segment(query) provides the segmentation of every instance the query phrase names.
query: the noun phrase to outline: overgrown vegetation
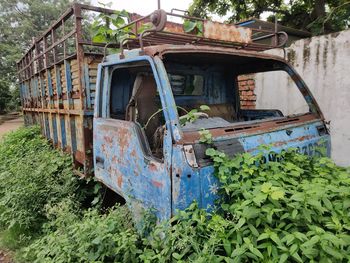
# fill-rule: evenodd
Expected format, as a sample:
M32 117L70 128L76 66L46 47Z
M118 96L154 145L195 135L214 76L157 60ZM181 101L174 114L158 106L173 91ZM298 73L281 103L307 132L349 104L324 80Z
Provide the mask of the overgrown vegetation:
M330 159L323 157L308 157L290 150L277 155L278 162L265 162L264 155L252 156L246 153L232 159L213 149L208 149L207 153L214 161L215 173L220 183L220 199L216 210L210 212L199 209L196 203L167 222L155 226L151 221L145 225L148 235L141 235L134 227L129 213L126 208L117 206L107 212L95 207L82 206L79 182L70 172L70 162L67 157L52 149L38 134L38 129L21 129L9 136L1 146L0 159L0 184L1 222L4 229L12 229L16 225L21 226L19 235L27 238L27 243L21 245L19 260L29 262L335 262L348 262L350 258L350 171L335 165ZM24 200L18 200L21 194Z
M2 234L5 245L15 248L24 244L41 234L42 228L42 224L48 221L46 206L54 206L66 199L74 199L77 203L82 203L90 194L88 193L89 189L81 186L85 186L86 182L79 181L77 177L73 175L71 158L67 155L61 153L57 150L54 150L39 134L39 127L33 128L23 128L9 135L0 146L0 223L5 232Z

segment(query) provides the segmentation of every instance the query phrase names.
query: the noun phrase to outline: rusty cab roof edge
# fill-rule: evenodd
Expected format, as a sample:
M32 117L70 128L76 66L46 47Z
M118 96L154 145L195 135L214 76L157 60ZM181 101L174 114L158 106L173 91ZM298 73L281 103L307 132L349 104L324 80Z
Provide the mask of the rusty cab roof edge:
M189 44L187 45L179 45L163 44L165 45L160 45L144 47L144 51L146 55L148 55L152 57L157 56L161 57L165 54L172 53L209 53L222 54L242 56L249 57L254 57L264 59L271 59L279 61L287 64L291 66L288 61L278 56L259 52L235 48L220 47L206 46L201 46Z

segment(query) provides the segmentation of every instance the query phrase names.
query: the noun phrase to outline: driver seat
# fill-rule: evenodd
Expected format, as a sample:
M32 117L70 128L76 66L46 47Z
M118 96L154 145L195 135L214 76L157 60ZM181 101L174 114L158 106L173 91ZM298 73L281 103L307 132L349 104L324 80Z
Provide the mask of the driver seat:
M157 87L153 75L144 73L139 73L135 79L131 97L127 106L126 111L126 115L125 119L128 121L133 121L139 123L143 128L147 124L144 130L150 145L154 144L153 143L153 135L158 127L161 126L160 119L160 114L156 114L152 119L149 119L154 113L158 111L158 107L156 103Z

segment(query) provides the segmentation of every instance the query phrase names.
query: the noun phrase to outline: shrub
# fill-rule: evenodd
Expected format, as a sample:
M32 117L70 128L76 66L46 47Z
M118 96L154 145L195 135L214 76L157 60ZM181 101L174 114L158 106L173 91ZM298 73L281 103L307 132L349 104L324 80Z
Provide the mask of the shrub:
M72 173L72 163L70 157L55 150L40 136L38 127L31 128L23 128L9 135L5 138L4 142L0 144L0 221L3 228L7 231L4 235L5 239L13 243L20 243L29 239L40 232L42 224L47 220L45 213L45 205L58 203L63 199L74 195L78 187L78 180Z
M214 159L215 172L221 184L221 190L220 209L212 214L206 213L192 207L185 213L180 213L176 224L169 228L163 228L166 237L162 238L158 235L159 229L154 232L152 242L148 243L148 254L151 258L164 257L168 260L188 260L198 262L302 262L334 262L334 258L340 262L346 262L350 260L350 174L348 170L337 166L329 159L324 157L310 157L296 153L291 150L278 155L279 162L263 162L263 154L254 157L246 153L232 159L213 149L209 149L206 153Z
M27 262L53 262L57 263L76 262L136 262L139 252L138 247L139 237L132 226L132 220L126 207L116 207L105 214L101 215L97 209L90 209L86 211L81 216L75 212L80 210L70 201L59 204L48 209L48 215L51 221L45 225L45 235L30 245L25 251L23 255Z

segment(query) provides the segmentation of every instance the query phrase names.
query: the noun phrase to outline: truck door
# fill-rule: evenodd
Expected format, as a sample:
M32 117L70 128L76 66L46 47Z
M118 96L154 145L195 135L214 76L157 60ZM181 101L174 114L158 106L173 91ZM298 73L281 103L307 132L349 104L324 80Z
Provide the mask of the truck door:
M153 209L160 220L169 218L171 214L171 184L170 173L171 147L171 136L167 126L166 106L161 94L163 94L158 75L152 60L147 57L143 60L118 62L101 64L99 68L99 78L96 93L96 103L94 119L94 170L96 178L124 198L133 213L138 217L143 210Z

